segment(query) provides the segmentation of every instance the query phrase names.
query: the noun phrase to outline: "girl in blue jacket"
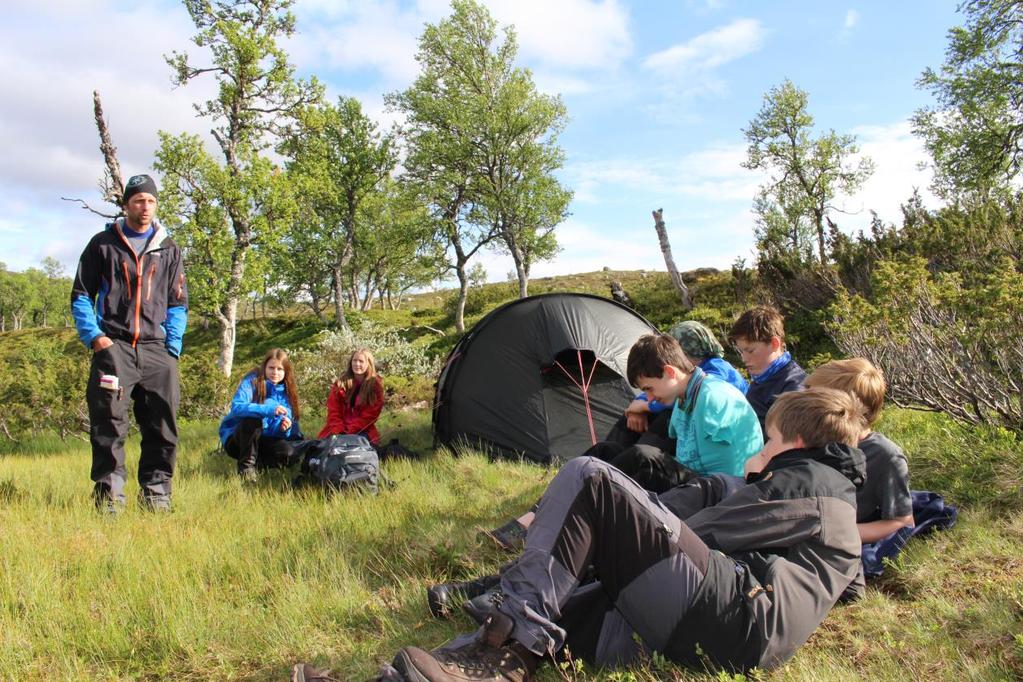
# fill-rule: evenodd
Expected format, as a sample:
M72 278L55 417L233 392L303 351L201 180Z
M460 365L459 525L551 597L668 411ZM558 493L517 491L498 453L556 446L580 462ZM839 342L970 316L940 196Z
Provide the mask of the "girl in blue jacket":
M243 378L232 400L228 414L222 420L219 431L221 442L227 454L238 460L238 472L244 480L254 480L256 468L282 467L290 464L294 441L300 440L302 436L298 423L300 412L293 367L285 351L281 349L271 349L258 367Z

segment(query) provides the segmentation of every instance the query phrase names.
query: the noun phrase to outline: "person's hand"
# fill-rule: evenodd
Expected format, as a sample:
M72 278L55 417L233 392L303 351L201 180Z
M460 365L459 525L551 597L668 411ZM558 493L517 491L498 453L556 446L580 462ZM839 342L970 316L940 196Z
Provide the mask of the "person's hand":
M285 406L281 405L277 405L275 411L275 416L287 415L288 410Z
M98 352L107 348L113 345L112 341L109 337L105 336L100 336L92 341L92 349L94 352Z
M647 413L638 413L626 412L627 428L631 431L639 433L642 433L646 431L648 427L648 420Z
M290 429L292 425L292 422L290 418L286 416L284 416L281 421L282 430L286 431Z
M626 414L646 414L650 412L649 404L647 400L635 399L628 406L625 411Z
M744 465L744 476L760 473L766 465L762 455L762 451L749 458Z

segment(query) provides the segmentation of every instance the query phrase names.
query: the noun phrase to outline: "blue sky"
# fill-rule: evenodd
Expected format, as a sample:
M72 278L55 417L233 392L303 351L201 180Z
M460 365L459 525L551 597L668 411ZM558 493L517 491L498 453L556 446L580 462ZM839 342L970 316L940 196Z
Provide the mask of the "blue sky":
M925 191L931 175L917 166L927 158L907 123L914 110L931 102L914 84L924 67L941 64L949 28L961 22L952 1L850 2L846 3L716 0L489 0L485 3L502 25L514 24L519 39L519 65L529 67L542 90L563 95L571 119L561 138L567 162L559 177L575 194L569 219L558 229L563 250L554 261L535 265L534 276L590 271L606 266L618 269L664 269L649 211L662 207L678 267L728 267L737 256L752 260L753 220L749 209L761 177L740 167L746 153L741 131L759 109L765 92L788 78L807 92L818 128L854 134L878 170L859 194L841 199L836 221L848 231L867 226L873 208L886 220L898 221L898 205L918 186L931 207L938 202ZM174 90L162 56L176 49L199 53L188 40L195 30L180 2L40 1L8 11L0 35L0 93L5 103L0 132L0 259L15 271L36 265L45 256L57 257L71 272L83 247L103 221L59 197L82 197L97 205L102 163L92 116L91 90L99 89L126 175L150 169L159 130L205 133L210 123L194 117L190 104L214 93L213 80ZM406 88L416 76L415 47L424 22L435 22L450 11L445 1L297 0L298 34L286 46L300 74L320 77L331 95L355 95L384 127L395 120L383 107L382 94ZM504 279L513 268L509 257L485 253L481 259L492 281Z

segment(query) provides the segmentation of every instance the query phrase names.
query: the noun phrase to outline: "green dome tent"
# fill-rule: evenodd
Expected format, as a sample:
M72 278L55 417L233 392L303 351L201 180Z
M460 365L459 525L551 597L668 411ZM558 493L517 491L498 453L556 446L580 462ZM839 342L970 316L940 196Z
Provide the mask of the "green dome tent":
M523 457L541 464L576 457L606 435L635 394L625 378L628 351L639 337L657 330L636 312L614 301L592 295L563 293L538 295L514 301L489 313L467 332L450 353L438 379L433 414L435 446L471 447L504 457Z

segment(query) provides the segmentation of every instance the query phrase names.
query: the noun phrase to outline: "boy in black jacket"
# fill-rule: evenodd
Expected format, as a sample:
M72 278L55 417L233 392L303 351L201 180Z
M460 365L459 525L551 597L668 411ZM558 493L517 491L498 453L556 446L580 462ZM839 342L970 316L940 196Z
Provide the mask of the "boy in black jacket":
M830 388L781 395L767 418L770 441L751 463L748 483L718 503L683 519L608 463L582 456L566 464L548 487L529 532L524 552L501 576L502 597L478 633L463 636L432 652L414 647L402 649L382 679L439 682L457 680L529 681L541 659L568 646L573 656L596 666L627 665L653 649L679 664L702 665L705 659L728 669L772 668L786 661L813 632L858 573L860 544L856 527L855 486L863 481L864 456L852 446L864 428L861 404L848 394ZM580 580L592 564L599 582L580 587ZM294 680L321 672L299 663Z

